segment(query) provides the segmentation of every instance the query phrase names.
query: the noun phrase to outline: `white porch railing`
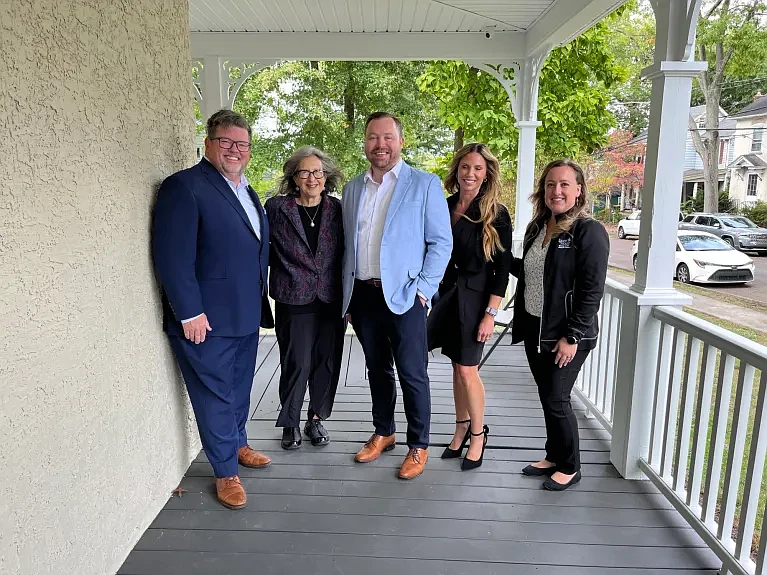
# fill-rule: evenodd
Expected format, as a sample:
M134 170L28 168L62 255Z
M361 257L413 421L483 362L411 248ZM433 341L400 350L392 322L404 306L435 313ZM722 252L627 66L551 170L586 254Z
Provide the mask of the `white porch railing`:
M645 414L650 422L648 440L639 457L639 467L724 563L720 574L767 574L767 522L763 519L766 491L764 473L767 447L767 348L673 307L655 306L644 329L658 329L659 333L655 379L645 382L653 390L650 413ZM618 380L619 349L629 354L637 342L620 342L622 322L636 302L634 294L617 282L608 279L599 316L601 338L583 368L573 392L612 435L613 422L624 422L628 414L615 412L615 387L626 383Z
M620 326L624 305L628 300L628 288L612 280L608 280L598 317L600 332L600 336L596 347L588 357L574 388L575 395L586 405L590 415L598 419L605 429L611 434L614 411L614 392L617 375L617 355L620 344Z
M651 315L661 323L661 336L655 382L649 454L640 460L640 468L677 509L723 561L723 573L753 574L763 572L767 541L761 539L756 564L751 558L758 509L763 495L763 473L767 448L767 420L765 416L765 394L767 390L767 348L675 308L655 307ZM755 384L760 372L761 381L756 391ZM758 525L760 535L764 525Z

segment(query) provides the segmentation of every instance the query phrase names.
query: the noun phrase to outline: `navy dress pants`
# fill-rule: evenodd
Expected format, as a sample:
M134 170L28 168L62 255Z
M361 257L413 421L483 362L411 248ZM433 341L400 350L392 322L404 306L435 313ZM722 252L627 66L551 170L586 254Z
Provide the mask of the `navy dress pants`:
M363 349L367 366L372 402L372 415L376 434L386 436L395 433L394 414L397 394L394 371L395 364L399 378L408 425L407 432L407 445L411 448L428 448L431 408L429 381L427 372L428 360L426 329L426 309L417 297L410 310L401 315L393 313L386 304L382 289L356 280L349 309L353 327Z
M250 396L254 375L259 337L258 332L242 337L217 337L208 335L203 343L195 344L180 336L170 336L170 341L181 370L195 415L203 449L217 478L238 475L238 448L247 445L245 426L249 414Z

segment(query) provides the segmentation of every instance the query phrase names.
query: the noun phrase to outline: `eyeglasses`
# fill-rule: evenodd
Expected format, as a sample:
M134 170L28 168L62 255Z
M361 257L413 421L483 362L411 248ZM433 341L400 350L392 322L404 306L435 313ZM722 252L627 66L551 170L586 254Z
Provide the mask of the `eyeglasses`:
M219 140L219 146L223 149L230 149L236 144L238 150L242 152L250 151L251 147L251 143L244 141L235 141L231 139L223 137L219 137L215 138L211 138L211 140Z
M312 171L306 170L299 170L294 173L301 179L308 179L311 174L317 179L321 179L325 176L325 172L322 170L316 170Z

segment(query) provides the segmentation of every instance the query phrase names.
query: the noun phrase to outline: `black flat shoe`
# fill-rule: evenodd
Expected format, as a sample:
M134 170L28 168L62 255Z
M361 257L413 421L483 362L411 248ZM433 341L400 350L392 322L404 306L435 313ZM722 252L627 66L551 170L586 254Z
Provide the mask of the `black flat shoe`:
M563 491L576 484L581 480L581 474L579 470L567 483L563 484L558 483L550 477L543 482L542 487L544 490L555 491Z
M470 420L464 420L462 421L456 421L456 425L457 424L469 423L469 427L466 432L462 441L458 449L451 449L448 445L442 453L441 458L446 459L459 458L462 452L462 451L470 438Z
M471 433L472 436L479 436L484 435L483 445L481 454L478 460L473 460L466 457L462 460L461 467L462 471L465 471L475 469L481 466L483 462L484 453L487 443L489 431L489 427L486 425L483 426L483 431L479 433Z
M522 469L522 473L527 476L535 477L544 476L550 476L554 474L557 470L556 465L546 468L536 467L532 465L529 465Z
M313 446L323 446L329 444L329 435L319 419L311 419L305 424L304 431L305 435L309 438Z
M297 427L285 427L283 431L281 443L281 447L286 450L294 450L299 448L302 442L300 429Z

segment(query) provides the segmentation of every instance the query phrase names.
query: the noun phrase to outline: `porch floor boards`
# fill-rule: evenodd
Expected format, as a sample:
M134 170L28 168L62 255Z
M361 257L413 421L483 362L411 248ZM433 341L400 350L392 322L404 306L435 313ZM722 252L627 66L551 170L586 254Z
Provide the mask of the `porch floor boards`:
M192 463L180 486L187 490L181 498L172 496L120 569L119 575L232 575L312 573L366 575L400 574L487 575L605 575L619 572L623 575L715 574L721 563L649 482L623 481L609 462L609 435L578 405L581 434L583 482L561 494L540 490L541 481L520 475L521 467L541 457L546 432L536 390L521 347L500 344L481 371L487 394L486 421L491 430L483 467L473 472L460 472L460 459L442 460L438 457L453 435L454 419L450 363L438 353L430 361L433 411L430 458L424 475L410 482L395 477L407 449L404 443L406 425L399 395L397 416L398 446L371 464L355 464L352 456L371 433L370 401L360 343L350 334L346 339L342 376L332 417L325 423L332 440L325 448L314 448L307 440L297 452L280 449L281 429L274 427L278 409L279 356L274 336L262 337L247 432L253 446L268 453L274 463L264 470L241 469L241 477L249 498L247 509L230 512L216 503L211 470L203 453Z

